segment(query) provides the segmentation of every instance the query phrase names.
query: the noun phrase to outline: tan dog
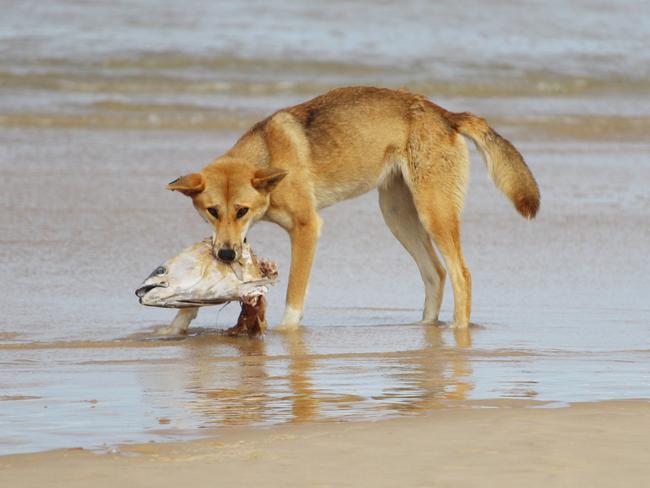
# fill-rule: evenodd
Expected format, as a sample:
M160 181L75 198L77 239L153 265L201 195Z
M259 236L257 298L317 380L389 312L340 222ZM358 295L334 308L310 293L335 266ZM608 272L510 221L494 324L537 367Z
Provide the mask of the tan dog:
M378 187L380 207L387 225L417 263L425 288L423 321L434 322L438 319L446 273L432 245L432 239L444 259L452 281L454 296L454 327L468 327L471 304L471 278L462 255L460 237L460 217L467 184L469 164L467 147L461 134L472 139L482 154L495 185L509 198L524 217L533 218L539 209L540 195L535 180L519 152L481 119L469 113L450 113L421 96L405 91L366 87L348 87L334 90L301 104L281 110L255 125L238 140L234 147L199 172L182 177L169 184L168 188L190 196L199 214L214 227L213 246L218 257L226 262L238 259L247 231L252 224L262 219L277 223L290 234L292 257L284 317L281 328L296 328L301 320L311 267L321 226L318 210Z

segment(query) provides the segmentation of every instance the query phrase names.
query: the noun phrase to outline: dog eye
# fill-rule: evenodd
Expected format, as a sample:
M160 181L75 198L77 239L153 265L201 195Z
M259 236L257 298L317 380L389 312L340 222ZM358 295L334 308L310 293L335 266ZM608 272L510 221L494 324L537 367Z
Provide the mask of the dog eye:
M249 209L245 207L241 207L237 212L236 215L238 219L242 218L247 213Z
M207 209L208 211L213 217L218 219L219 217L219 213L217 208L215 207L211 207Z

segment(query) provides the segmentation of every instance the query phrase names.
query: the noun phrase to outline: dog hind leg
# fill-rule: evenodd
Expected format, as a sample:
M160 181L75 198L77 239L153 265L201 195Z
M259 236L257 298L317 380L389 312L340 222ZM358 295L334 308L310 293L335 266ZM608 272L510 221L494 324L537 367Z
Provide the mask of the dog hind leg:
M460 212L444 198L431 198L431 194L426 194L426 198L416 193L414 200L421 221L442 255L453 286L454 296L454 327L463 328L468 327L471 308L471 275L465 264L460 242Z
M419 219L444 259L447 272L450 277L454 294L454 327L463 328L468 327L471 308L471 276L465 264L461 248L460 229L460 220L469 174L469 161L467 147L462 137L448 126L440 118L440 114L425 109L421 111L414 111L408 146L407 164L408 168L404 174L405 180L412 193L413 200Z
M379 203L385 222L393 234L414 259L420 272L425 288L425 300L422 318L423 322L433 323L437 322L442 300L446 273L433 247L429 235L421 223L410 191L400 174L393 176L379 188Z

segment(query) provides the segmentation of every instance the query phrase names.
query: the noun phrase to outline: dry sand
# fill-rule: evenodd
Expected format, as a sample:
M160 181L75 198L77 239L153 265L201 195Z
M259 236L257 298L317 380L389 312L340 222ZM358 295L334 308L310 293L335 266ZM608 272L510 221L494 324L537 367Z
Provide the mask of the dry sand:
M158 487L199 486L338 486L408 487L431 486L524 486L611 487L624 485L643 486L650 478L647 454L650 448L650 405L642 401L577 404L564 408L523 408L447 409L425 416L373 422L314 424L257 429L231 430L219 438L170 444L143 444L123 447L117 453L97 454L82 450L61 450L0 458L0 486L29 487L109 487L154 486Z

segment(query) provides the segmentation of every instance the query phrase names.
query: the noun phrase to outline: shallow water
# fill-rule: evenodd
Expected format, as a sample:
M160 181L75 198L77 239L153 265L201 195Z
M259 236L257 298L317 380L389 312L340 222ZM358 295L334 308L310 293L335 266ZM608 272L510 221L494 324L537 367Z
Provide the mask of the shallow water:
M571 402L650 397L650 317L647 251L650 240L650 173L648 53L644 46L648 27L634 2L570 2L546 8L547 3L526 2L534 23L508 2L496 3L489 17L466 5L368 8L367 3L335 4L321 12L277 1L244 8L236 4L192 9L164 3L147 23L148 3L7 2L0 24L0 168L3 180L0 211L0 454L77 446L99 448L125 442L187 438L216 433L227 426L370 419L429 412L458 405L503 406L522 400L533 406L557 406ZM463 226L464 253L473 276L473 326L468 333L417 324L424 293L415 266L384 226L373 193L323 211L325 224L316 259L303 331L292 336L271 332L262 340L224 338L218 331L235 323L237 305L202 310L190 337L179 340L156 340L151 331L170 322L174 311L140 307L132 291L158 264L210 233L185 197L162 190L166 182L187 171L196 170L229 147L244 126L271 111L332 86L355 83L403 85L422 91L451 110L470 110L485 116L524 153L542 188L542 211L534 223L523 222L489 181L476 153ZM278 227L260 223L248 236L257 253L279 261L281 281L269 294L269 323L280 319L289 257L288 240ZM454 33L470 23L469 41L458 47ZM451 318L451 291L448 284L441 319Z
M527 401L533 406L562 406L565 402L647 397L650 368L647 361L649 351L619 344L620 350L611 347L547 348L536 347L530 338L517 345L517 335L497 325L463 332L419 325L398 324L312 327L294 335L270 333L262 340L225 338L210 330L200 329L181 341L152 341L82 342L62 344L27 344L15 349L6 344L0 349L3 362L2 384L7 386L2 401L3 432L2 453L68 446L107 447L116 443L186 438L219 433L219 428L237 425L261 425L319 421L375 419L399 415L411 415L461 405L507 407L512 400ZM363 316L370 312L366 310L350 309L346 315Z
M417 323L423 294L416 268L382 224L374 193L326 210L303 332L288 336L271 331L263 340L229 339L218 333L235 322L237 306L202 309L190 337L179 340L156 339L151 331L171 321L174 311L141 307L132 292L153 267L207 232L184 197L161 190L179 160L200 159L222 149L229 136L188 132L175 134L173 144L166 133L56 131L11 134L12 157L3 174L10 190L2 195L1 232L5 313L0 319L0 452L9 453L75 446L100 448L124 442L186 438L217 433L229 425L266 425L291 422L373 419L426 412L455 405L504 406L515 400L548 407L581 401L650 397L650 314L645 257L650 236L646 218L650 205L646 184L650 175L647 143L520 143L540 182L544 199L541 216L533 223L522 221L492 186L477 163L465 211L464 249L474 282L474 327L467 333ZM289 251L286 237L275 226L262 224L254 228L249 237L258 254L279 260L282 283L270 290L270 323L277 323L281 314ZM451 319L451 291L448 287L441 319ZM108 148L119 143L123 148L112 154ZM27 176L30 183L25 190L18 185Z

